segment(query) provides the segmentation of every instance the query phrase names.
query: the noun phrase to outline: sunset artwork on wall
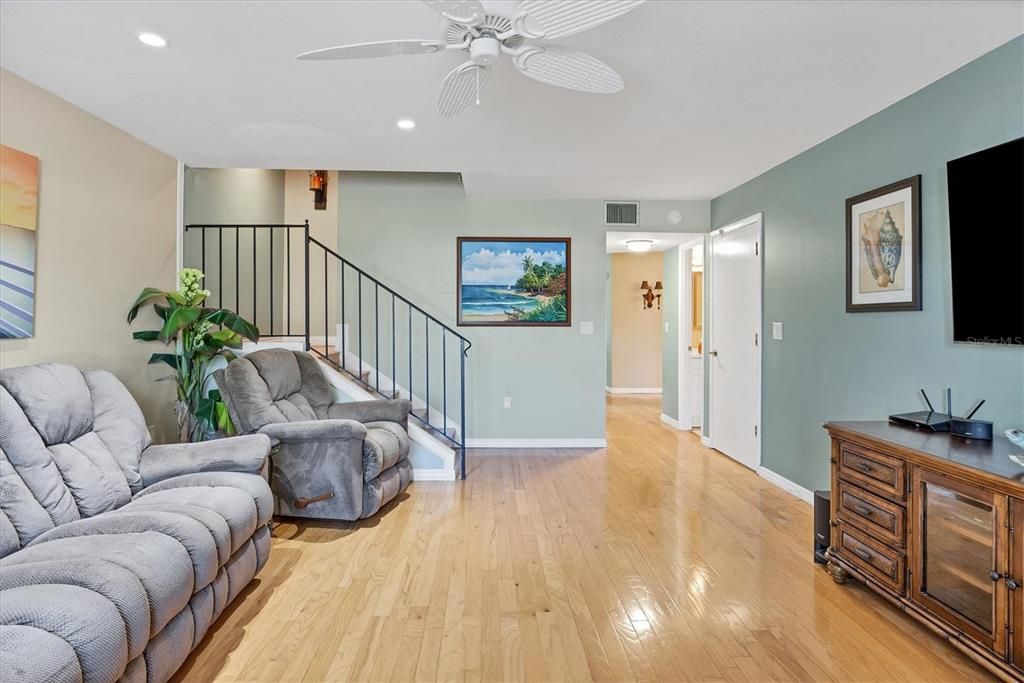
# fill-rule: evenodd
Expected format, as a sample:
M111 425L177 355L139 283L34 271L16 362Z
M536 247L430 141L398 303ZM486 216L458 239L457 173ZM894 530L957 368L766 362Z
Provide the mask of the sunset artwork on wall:
M517 326L567 326L571 324L571 263L569 238L490 238L460 237L457 242L458 262L457 279L458 325Z
M36 237L38 210L39 158L0 144L0 338L28 338L34 336L34 315L36 260Z

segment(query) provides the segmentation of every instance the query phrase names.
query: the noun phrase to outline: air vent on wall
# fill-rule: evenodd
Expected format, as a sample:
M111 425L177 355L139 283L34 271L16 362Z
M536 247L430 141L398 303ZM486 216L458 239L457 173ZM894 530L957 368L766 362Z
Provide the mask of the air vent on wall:
M633 226L638 225L638 202L605 202L605 225L612 226Z

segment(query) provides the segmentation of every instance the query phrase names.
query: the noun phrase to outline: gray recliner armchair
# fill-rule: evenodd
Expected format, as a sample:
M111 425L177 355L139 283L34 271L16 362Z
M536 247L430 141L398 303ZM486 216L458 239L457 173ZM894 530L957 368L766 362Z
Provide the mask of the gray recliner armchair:
M237 359L213 375L239 434L264 434L277 443L270 457L270 483L275 496L275 514L287 516L351 521L371 516L408 487L413 472L409 460L408 416L412 405L407 399L348 402L335 402L334 393L317 362L310 354L283 349L264 349Z

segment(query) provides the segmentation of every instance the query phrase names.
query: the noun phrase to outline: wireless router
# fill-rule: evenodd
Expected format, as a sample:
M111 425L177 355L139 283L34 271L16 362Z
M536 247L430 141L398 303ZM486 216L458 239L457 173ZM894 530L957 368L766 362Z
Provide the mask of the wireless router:
M951 389L947 389L947 409L949 413L939 413L935 411L923 388L920 391L929 409L929 410L890 415L889 420L894 423L929 432L949 432L952 420L950 404L951 400Z

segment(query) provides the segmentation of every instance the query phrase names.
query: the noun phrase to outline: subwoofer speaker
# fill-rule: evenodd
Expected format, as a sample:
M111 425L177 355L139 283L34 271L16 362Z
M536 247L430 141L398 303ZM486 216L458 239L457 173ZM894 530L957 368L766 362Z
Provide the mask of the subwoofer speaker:
M814 561L824 565L827 561L825 553L830 544L830 491L826 490L814 491Z

